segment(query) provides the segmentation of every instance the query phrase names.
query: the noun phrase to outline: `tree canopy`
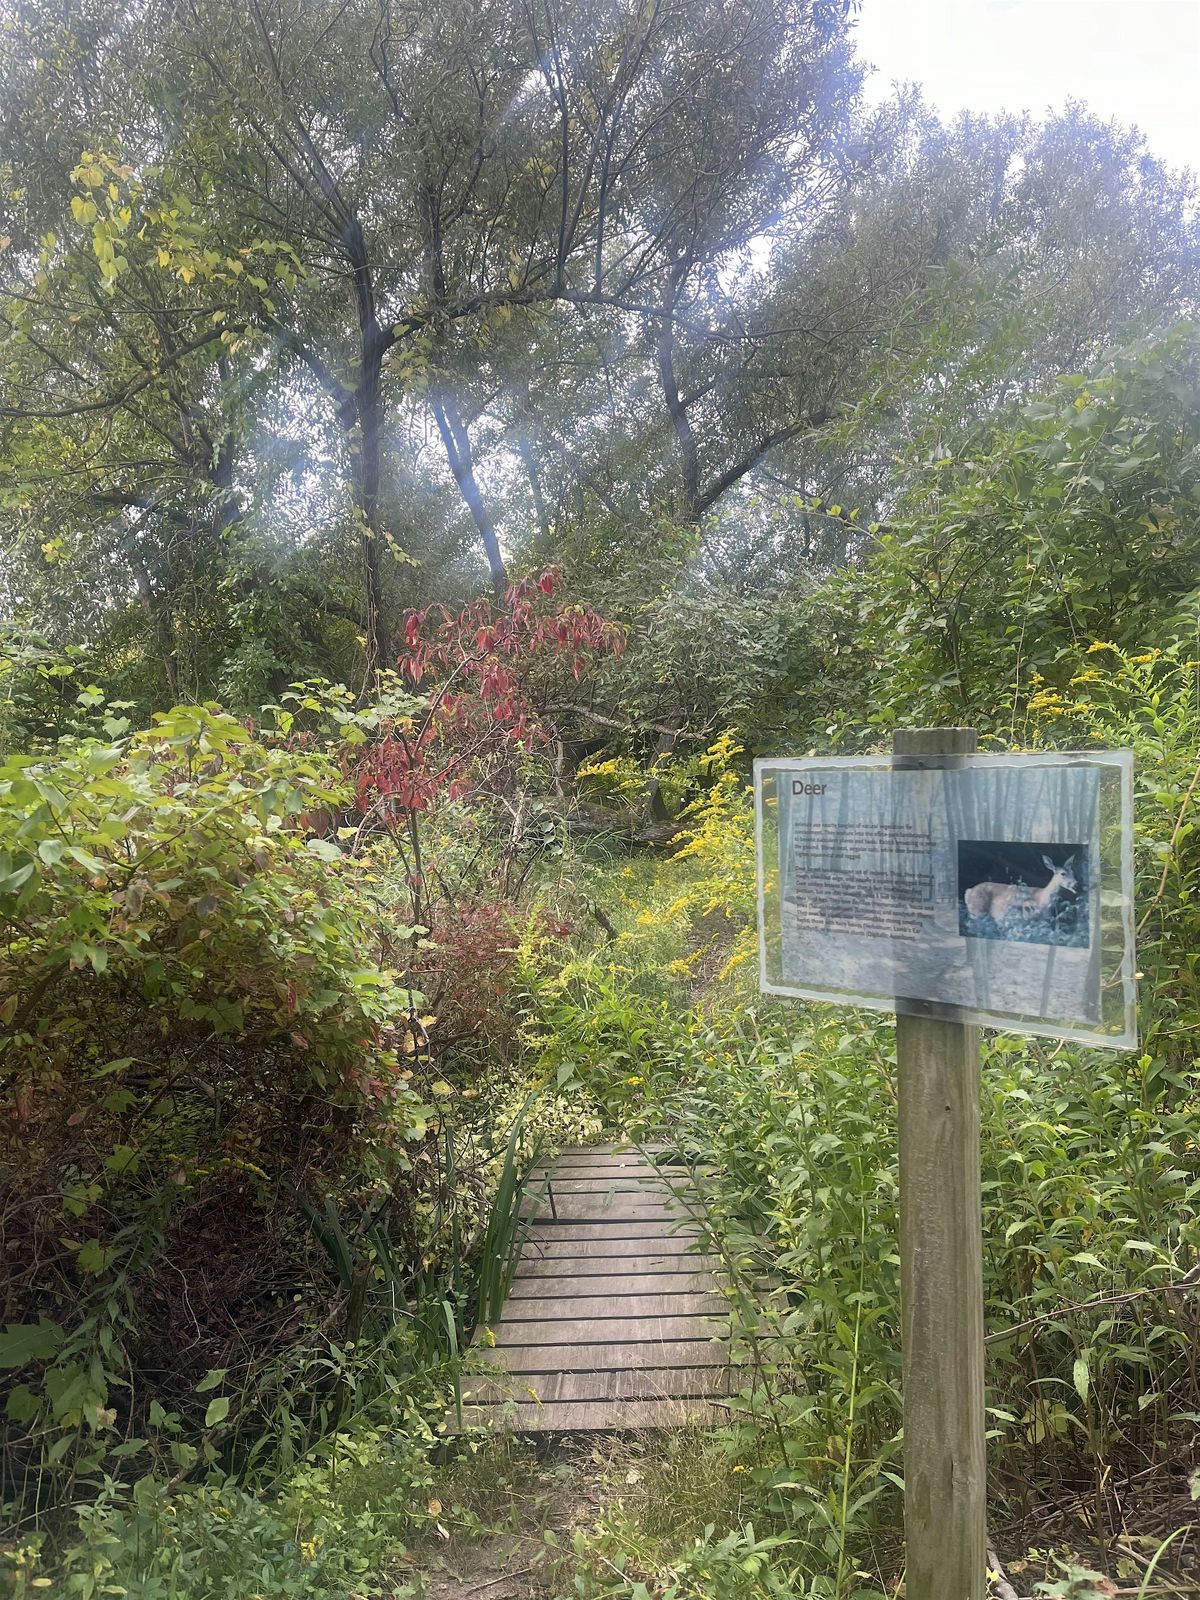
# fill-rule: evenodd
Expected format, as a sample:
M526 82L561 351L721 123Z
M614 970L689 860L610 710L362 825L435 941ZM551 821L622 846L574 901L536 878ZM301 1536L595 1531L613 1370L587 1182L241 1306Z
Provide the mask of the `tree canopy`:
M310 669L367 681L392 658L398 616L430 597L464 598L485 575L497 592L527 564L563 561L579 588L613 605L658 603L705 572L786 586L858 556L903 485L904 464L968 432L976 419L1087 363L1124 332L1165 324L1195 308L1197 261L1194 191L1128 135L1075 108L1049 121L967 118L946 129L910 94L873 111L863 103L848 7L824 0L472 3L436 9L386 1L121 7L85 6L25 5L6 30L1 78L4 164L0 475L7 614L60 643L76 645L141 703L212 694L245 705ZM854 528L817 502L858 509Z

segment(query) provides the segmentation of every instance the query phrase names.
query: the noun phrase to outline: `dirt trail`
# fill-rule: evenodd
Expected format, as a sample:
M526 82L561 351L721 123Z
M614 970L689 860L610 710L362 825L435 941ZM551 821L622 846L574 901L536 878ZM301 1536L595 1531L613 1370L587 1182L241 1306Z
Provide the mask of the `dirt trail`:
M509 1505L489 1521L508 1523L506 1527L472 1533L451 1531L448 1539L421 1551L419 1590L422 1600L537 1600L570 1590L569 1568L574 1530L596 1523L608 1491L602 1466L590 1442L564 1437L542 1446L530 1478L515 1491Z

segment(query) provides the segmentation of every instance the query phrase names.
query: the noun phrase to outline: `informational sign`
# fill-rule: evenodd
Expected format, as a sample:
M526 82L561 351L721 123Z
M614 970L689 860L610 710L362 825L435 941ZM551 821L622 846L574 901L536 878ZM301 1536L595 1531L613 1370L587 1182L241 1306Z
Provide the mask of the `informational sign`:
M1066 754L863 757L756 761L761 984L769 992L912 1012L1127 1049L1136 1045L1131 837L1132 757L1128 751Z

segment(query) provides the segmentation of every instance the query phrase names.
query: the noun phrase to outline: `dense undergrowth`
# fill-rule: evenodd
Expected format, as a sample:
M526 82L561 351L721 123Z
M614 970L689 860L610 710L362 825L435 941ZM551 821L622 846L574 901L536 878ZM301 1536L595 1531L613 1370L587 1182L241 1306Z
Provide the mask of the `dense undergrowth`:
M1199 664L1196 603L1195 338L1179 335L1064 389L930 470L930 482L861 568L831 579L808 616L844 636L845 652L788 700L785 646L757 710L676 756L574 738L554 706L652 662L652 639L619 662L623 633L564 595L556 572L458 614L412 615L399 670L370 701L313 682L243 720L209 704L141 719L43 650L9 653L0 772L0 993L3 1160L4 1581L17 1592L187 1600L422 1594L444 1553L485 1537L543 1470L515 1445L441 1440L474 1317L503 1293L521 1174L537 1153L616 1134L670 1141L704 1168L705 1225L727 1266L749 1379L725 1429L599 1450L587 1470L605 1491L541 1539L528 1567L537 1593L626 1600L895 1596L902 1577L894 1053L890 1025L877 1014L765 1002L757 993L749 755L765 749L877 748L898 721L972 721L990 748L1122 747L1135 751L1141 1043L1133 1055L999 1036L986 1041L982 1088L992 1534L1016 1575L1043 1594L1112 1593L1067 1570L1085 1560L1137 1592L1162 1541L1194 1515L1200 1399L1200 1068ZM671 845L634 844L649 780L677 816ZM1195 1585L1195 1551L1166 1551L1156 1580Z
M716 1163L706 1191L707 1222L736 1287L735 1305L755 1339L745 1422L729 1434L730 1459L743 1462L753 1502L741 1511L759 1531L786 1532L796 1567L792 1592L841 1595L870 1573L869 1592L890 1593L897 1577L900 1472L899 1307L895 1063L891 1028L859 1013L762 1004L742 959L751 907L730 894L727 879L753 844L746 791L720 779L694 808L680 855L693 871L662 868L622 897L643 906L614 944L540 978L535 987L550 1061L573 1064L631 1132L670 1139L698 1163ZM1130 657L1107 644L1082 662L1070 702L1046 695L1033 715L1040 745L1066 717L1078 742L1133 747L1139 760L1138 835L1142 1048L1133 1056L997 1036L985 1044L982 1083L988 1401L995 1516L1022 1536L1068 1500L1085 1526L1087 1546L1131 1573L1129 1499L1145 1504L1155 1482L1183 1525L1198 1487L1193 1442L1200 1410L1196 1339L1200 1307L1187 1282L1200 1264L1200 1144L1197 1139L1195 850L1183 849L1198 742L1197 663L1174 648ZM762 1284L774 1289L764 1318Z

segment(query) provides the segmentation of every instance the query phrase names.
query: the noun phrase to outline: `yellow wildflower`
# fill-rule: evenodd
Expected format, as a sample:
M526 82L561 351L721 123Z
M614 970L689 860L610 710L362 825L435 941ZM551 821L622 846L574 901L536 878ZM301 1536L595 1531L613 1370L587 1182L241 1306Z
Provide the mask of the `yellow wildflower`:
M1038 711L1053 714L1066 708L1066 703L1057 690L1043 690L1032 696L1029 702L1030 711Z
M734 953L727 961L720 971L718 979L722 981L728 977L735 968L749 960L754 953L752 948L748 947Z
M1091 654L1107 650L1117 651L1117 647L1110 642L1097 640L1089 645L1086 653Z

